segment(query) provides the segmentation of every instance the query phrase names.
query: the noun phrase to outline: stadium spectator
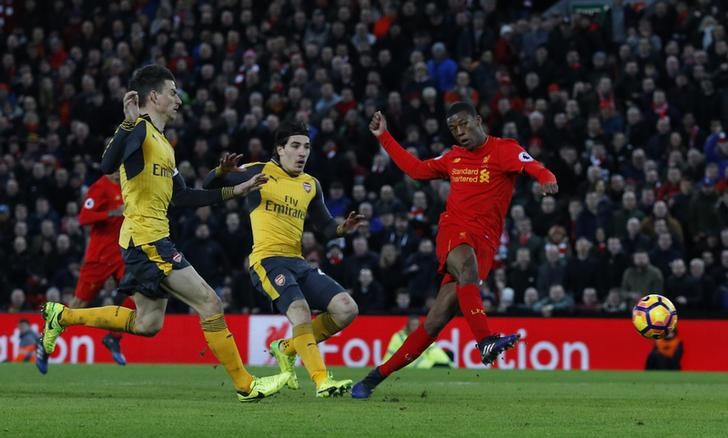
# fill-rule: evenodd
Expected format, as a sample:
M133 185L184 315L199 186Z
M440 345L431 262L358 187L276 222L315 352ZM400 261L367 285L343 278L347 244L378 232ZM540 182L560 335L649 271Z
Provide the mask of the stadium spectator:
M532 262L531 253L528 248L519 248L516 252L516 258L508 274L507 283L514 290L514 302L519 303L524 303L524 294L527 289L537 285L537 277L538 273L536 265Z
M403 268L403 274L407 280L407 287L414 305L419 306L424 305L427 298L435 295L438 285L438 262L435 253L434 243L429 239L421 239L417 252L413 253L404 261Z
M353 253L343 261L344 279L343 285L350 287L354 286L359 280L361 269L366 268L375 271L378 265L379 259L376 253L370 250L367 239L360 235L353 239L352 245L353 249Z
M629 267L629 261L628 257L623 251L621 241L616 237L611 237L607 239L606 251L603 251L600 255L599 269L597 273L598 287L597 287L600 297L605 297L608 291L612 288L621 286L621 281L624 271Z
M28 320L26 319L21 319L18 323L17 329L18 343L18 350L16 355L13 359L14 362L33 362L35 359L35 355L36 343L40 336L32 329Z
M525 290L522 302L517 302L509 309L509 313L528 316L534 316L538 314L534 306L540 300L538 289L531 287Z
M545 248L545 262L539 267L537 281L537 288L542 295L547 295L552 285L563 285L566 273L566 263L561 256L559 249L555 244L547 244Z
M17 288L12 290L9 301L8 305L5 309L5 311L11 313L15 313L22 312L30 310L30 307L26 301L26 294L21 288Z
M602 303L600 303L596 288L584 288L581 295L581 301L575 305L575 313L580 316L595 316L602 312Z
M699 258L695 258L691 260L690 259L689 270L690 279L694 282L697 289L697 296L703 305L697 308L708 308L717 304L719 304L716 295L716 285L713 279L709 276L705 275L705 262Z
M382 245L380 252L380 256L378 265L375 270L377 279L382 285L386 296L390 297L387 301L391 301L391 298L398 290L406 284L404 276L402 274L402 261L395 246L390 243Z
M631 302L635 302L643 295L645 291L659 291L663 290L663 276L660 270L650 263L650 259L648 253L644 250L639 249L633 255L633 266L625 270L622 279L622 285L623 299Z
M684 260L678 258L670 263L671 274L666 278L664 295L682 308L688 308L699 307L702 301L702 295L696 281L687 274L687 271Z
M597 261L591 254L593 245L587 238L579 238L575 246L576 250L574 255L567 260L564 278L564 287L570 294L575 295L586 288L596 288L599 268Z
M549 289L548 296L540 300L534 304L534 311L535 311L545 317L562 316L571 314L574 309L574 301L573 297L565 292L563 286L559 285L552 285Z
M360 270L357 281L352 289L352 296L357 303L361 314L373 314L384 313L387 308L387 297L381 284L374 279L372 269L365 267Z

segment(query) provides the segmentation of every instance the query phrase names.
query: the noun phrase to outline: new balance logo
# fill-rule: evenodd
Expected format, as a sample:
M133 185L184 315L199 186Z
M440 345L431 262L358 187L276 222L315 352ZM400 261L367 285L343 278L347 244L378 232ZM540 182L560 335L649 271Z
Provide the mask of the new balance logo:
M471 309L471 315L474 315L481 314L485 315L484 309Z

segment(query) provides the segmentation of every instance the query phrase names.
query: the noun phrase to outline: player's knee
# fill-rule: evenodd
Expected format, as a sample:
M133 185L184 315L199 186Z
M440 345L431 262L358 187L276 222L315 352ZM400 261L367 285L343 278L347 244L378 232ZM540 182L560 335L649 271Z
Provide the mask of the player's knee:
M351 298L349 298L348 303L349 303L346 315L348 316L348 323L350 323L357 317L359 313L359 309L357 303Z
M349 325L356 317L359 313L358 306L352 297L347 293L341 293L335 297L329 309L338 325L343 326Z
M478 282L478 273L477 260L473 257L467 257L460 265L458 269L459 274L458 279L458 283L461 285L476 283Z
M429 335L427 336L436 337L447 323L446 319L442 317L430 317L426 318L423 326L425 331Z
M310 322L311 318L311 312L310 308L308 304L305 300L301 299L293 302L289 305L286 311L286 315L291 323L295 325L306 323Z
M203 302L198 309L196 309L201 318L207 318L217 314L223 313L224 309L222 302L211 288Z
M288 310L289 311L291 311L299 313L310 313L310 308L308 304L305 300L301 299L294 301L289 305Z

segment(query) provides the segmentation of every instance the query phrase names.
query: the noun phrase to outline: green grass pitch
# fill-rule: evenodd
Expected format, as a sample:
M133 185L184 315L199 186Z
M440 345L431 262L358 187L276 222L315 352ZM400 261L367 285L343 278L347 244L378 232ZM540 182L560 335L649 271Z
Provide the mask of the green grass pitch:
M223 369L214 366L84 365L53 365L46 376L39 375L32 364L0 364L0 436L70 436L214 436L262 437L275 436L549 436L726 436L728 429L728 374L709 373L625 372L556 372L473 370L407 370L394 375L376 391L370 400L362 401L350 398L316 399L304 369L297 369L303 388L297 392L286 389L275 397L253 404L239 404ZM358 380L366 370L337 368L333 370L336 377ZM262 375L273 374L272 368L256 368L252 372Z

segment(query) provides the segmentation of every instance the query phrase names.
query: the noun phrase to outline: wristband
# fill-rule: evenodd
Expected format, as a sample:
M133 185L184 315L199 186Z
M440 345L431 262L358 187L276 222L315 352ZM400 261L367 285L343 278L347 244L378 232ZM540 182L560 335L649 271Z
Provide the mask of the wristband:
M221 192L222 196L222 200L227 200L235 197L234 188L233 186L222 187Z

